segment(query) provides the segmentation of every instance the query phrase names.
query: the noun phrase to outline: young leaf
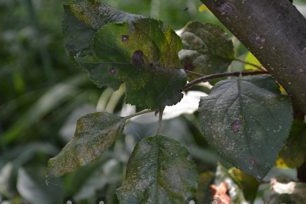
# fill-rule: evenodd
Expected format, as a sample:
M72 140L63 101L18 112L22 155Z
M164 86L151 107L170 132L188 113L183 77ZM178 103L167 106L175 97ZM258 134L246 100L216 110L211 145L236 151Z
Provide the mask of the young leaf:
M81 166L85 165L92 161L96 159L108 148L113 144L115 140L117 135L121 132L125 122L125 120L121 118L111 114L103 112L98 112L86 115L80 118L77 122L77 126L74 137L72 139L61 151L59 154L49 160L49 167L52 175L59 176L65 173L70 172L76 169Z
M210 74L222 72L226 71L234 56L233 45L232 41L230 40L225 32L217 26L210 24L203 24L199 22L189 22L183 29L181 34L181 38L183 42L183 50L181 50L179 54L180 58L184 65L185 69L195 71L199 73L206 74Z
M241 78L229 79L217 83L208 96L201 99L199 108L202 131L208 142L220 153L224 160L239 168L249 174L259 179L263 177L274 164L277 155L289 134L292 120L292 108L288 97L281 95L273 88L267 87L271 82L263 83L263 81L252 77L253 80Z
M163 136L156 136L145 138L137 144L129 160L127 168L126 177L118 191L117 194L121 203L172 203L186 203L195 196L197 185L197 174L195 165L188 157L188 153L184 147L174 140Z

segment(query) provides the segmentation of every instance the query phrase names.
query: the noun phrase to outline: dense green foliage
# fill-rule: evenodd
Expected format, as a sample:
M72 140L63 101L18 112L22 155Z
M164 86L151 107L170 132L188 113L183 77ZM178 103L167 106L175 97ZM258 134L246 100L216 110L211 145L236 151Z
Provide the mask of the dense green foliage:
M305 123L294 117L290 99L280 85L269 76L251 53L220 25L208 10L200 11L201 2L148 0L125 1L72 0L58 1L26 1L0 1L0 41L4 46L0 46L0 91L1 97L0 110L0 202L44 204L64 203L68 200L78 203L160 203L208 203L217 199L229 199L234 203L264 201L268 203L283 202L304 203L305 185L291 180L297 180L296 171L305 161ZM199 106L189 108L190 102L183 102L192 92L202 96L188 99L199 101ZM170 106L181 102L183 109L179 113L169 114ZM279 183L275 178L289 180L288 184ZM220 188L225 184L225 191Z

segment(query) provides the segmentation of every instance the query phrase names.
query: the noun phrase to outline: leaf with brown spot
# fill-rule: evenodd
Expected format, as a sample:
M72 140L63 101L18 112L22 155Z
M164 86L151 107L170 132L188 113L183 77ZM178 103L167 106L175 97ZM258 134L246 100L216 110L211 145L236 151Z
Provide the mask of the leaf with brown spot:
M104 112L99 112L86 115L82 117L77 121L77 125L74 137L72 139L61 151L59 154L49 160L49 168L51 175L55 176L59 176L72 171L76 169L81 166L85 165L98 158L106 150L113 144L118 134L120 134L125 123L124 119L114 115Z

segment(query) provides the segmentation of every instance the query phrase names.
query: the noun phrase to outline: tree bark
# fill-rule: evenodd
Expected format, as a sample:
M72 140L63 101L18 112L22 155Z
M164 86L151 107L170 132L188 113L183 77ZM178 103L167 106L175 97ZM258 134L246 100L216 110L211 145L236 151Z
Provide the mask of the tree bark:
M287 0L201 0L210 10L247 48L253 53L275 78L286 90L299 110L306 114L306 20L292 4Z

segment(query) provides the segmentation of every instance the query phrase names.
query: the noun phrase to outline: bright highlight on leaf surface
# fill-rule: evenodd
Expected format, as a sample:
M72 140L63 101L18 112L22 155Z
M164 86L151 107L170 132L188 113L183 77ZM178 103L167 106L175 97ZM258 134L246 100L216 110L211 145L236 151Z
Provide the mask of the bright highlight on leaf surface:
M76 129L75 134L71 141L64 147L58 155L53 158L49 159L49 167L51 174L55 176L59 176L65 173L71 172L81 166L85 165L94 160L100 157L101 154L111 146L114 142L118 134L120 134L124 125L125 120L117 116L108 113L102 112L98 112L83 116L78 120Z
M279 94L278 87L271 78L263 77L248 77L244 78L238 78L226 80L217 83L208 96L201 99L199 111L200 113L201 126L203 133L208 142L219 152L224 160L259 179L266 175L266 174L273 165L282 146L289 134L292 120L292 109L288 97Z
M187 150L175 140L162 136L146 137L137 144L129 160L126 173L126 177L122 185L119 189L117 194L121 204L140 203L188 203L194 196L197 186L197 176L196 167L193 162L189 159Z
M172 29L166 26L160 21L118 11L104 4L86 2L88 3L77 3L67 6L65 10L65 23L66 46L72 56L88 73L93 82L100 87L105 86L109 86L117 90L121 83L125 83L126 87L126 102L141 108L158 109L162 109L166 106L176 104L182 97L181 91L186 83L186 74L182 68L178 57L178 53L182 48L181 40Z

